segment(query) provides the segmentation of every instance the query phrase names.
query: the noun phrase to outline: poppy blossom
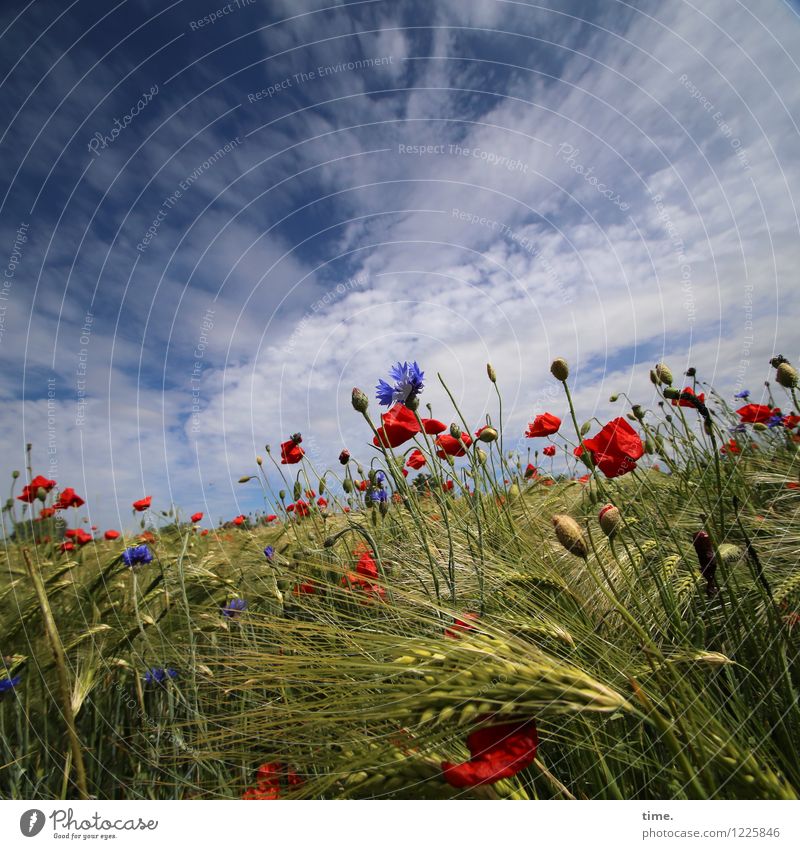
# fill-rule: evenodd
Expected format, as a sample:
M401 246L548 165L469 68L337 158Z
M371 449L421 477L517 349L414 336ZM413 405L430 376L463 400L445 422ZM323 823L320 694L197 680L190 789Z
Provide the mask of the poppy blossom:
M535 466L529 463L526 468L524 474L525 479L530 479L538 476L538 471Z
M62 552L73 551L75 547L74 543L70 541L66 541L60 545L60 551Z
M296 515L300 517L305 517L309 515L309 505L301 499L298 499L295 503L289 504L286 508L287 512L295 512Z
M104 538L109 541L118 539L120 535L118 531L111 529L104 532Z
M373 444L379 447L387 447L396 448L403 444L421 431L420 424L414 412L403 404L395 404L388 412L381 415L382 426L376 430L378 435L373 438ZM442 432L447 428L444 424L434 419L421 419L423 431L428 434L437 434Z
M583 484L587 483L588 482L590 478L590 474L586 474L581 477L577 479L577 481Z
M443 459L448 455L456 457L460 457L465 455L466 451L464 445L467 449L472 443L472 438L463 432L459 441L449 434L439 435L435 441L435 444L440 447L437 451L437 456Z
M624 418L619 417L606 424L594 437L586 440L576 448L574 453L579 457L585 449L590 452L595 463L609 479L626 474L636 468L636 461L641 458L644 452L644 447L638 435Z
M685 397L674 398L671 402L673 406L690 407L694 407L696 406L691 399L694 399L701 404L705 404L705 394L703 393L698 395L691 389L693 388L686 386L680 394ZM686 398L685 396L690 396L690 398Z
M561 423L561 419L550 413L544 413L535 417L534 421L528 424L528 428L525 434L525 438L534 438L548 436L555 433L559 430Z
M138 512L143 512L150 508L152 496L148 496L133 502L132 506L134 510Z
M152 532L148 531L144 531L139 538L144 542L155 542L155 536Z
M234 525L239 526L243 525L245 523L246 519L245 515L240 514L232 520Z
M470 632L477 631L473 623L479 619L478 613L465 613L464 619L454 618L453 624L444 631L444 636L453 639L459 639L464 632Z
M737 454L741 453L741 448L733 437L727 443L720 448L720 454Z
M383 599L386 593L385 588L371 582L378 579L378 568L370 550L366 549L361 553L356 565L356 573L348 572L341 580L341 586L359 589L370 595L374 595Z
M264 517L264 521L268 523L277 520L278 516L274 514L270 514Z
M452 491L454 487L454 483L452 480L448 480L442 483L442 489L445 491Z
M323 509L328 507L328 501L323 497L321 497L317 499L317 505L321 508Z
M736 411L740 417L742 422L751 424L768 422L774 414L775 410L769 406L751 403L744 406Z
M26 503L33 503L37 497L39 489L43 489L45 492L49 492L52 488L56 486L56 481L48 479L40 475L32 479L30 483L24 487L22 493L17 499Z
M425 466L427 461L423 453L418 449L414 449L409 456L406 465L410 468L417 470Z
M74 488L68 487L61 492L54 506L57 510L67 509L71 507L79 507L85 504L84 500L76 494Z
M41 509L39 515L41 519L49 518L55 515L56 507L47 507Z
M313 583L307 582L302 582L304 583L296 584L293 588L293 594L298 595L312 594L316 594L316 587Z
M418 396L424 388L424 373L420 368L416 361L409 364L408 362L398 363L390 368L390 377L395 381L393 385L381 379L376 387L376 396L381 406L389 407L394 403L407 404Z
M295 464L299 462L304 455L304 451L300 445L302 439L300 434L295 434L291 439L281 444L281 464Z
M208 529L203 529L200 535L203 536L207 536L209 532Z
M543 454L549 457L553 457L556 452L556 447L553 445L549 445L543 448Z
M203 518L204 515L203 512L198 512L193 514L190 518L191 522L194 523L200 522Z
M242 798L246 800L279 800L282 786L300 786L303 782L296 772L277 762L264 764L258 769L256 786L246 790Z
M538 734L534 719L479 728L467 737L467 745L471 758L462 764L441 763L444 778L452 787L467 788L490 784L515 775L532 764L536 756L538 744Z
M782 422L783 426L789 429L793 429L800 424L800 416L791 414L783 416Z

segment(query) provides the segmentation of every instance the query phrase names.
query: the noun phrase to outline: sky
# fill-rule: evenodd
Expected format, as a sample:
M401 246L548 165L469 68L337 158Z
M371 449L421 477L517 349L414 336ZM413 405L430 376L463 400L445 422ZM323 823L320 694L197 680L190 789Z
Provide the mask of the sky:
M254 0L4 1L0 13L0 264L0 358L0 481L25 468L25 445L31 443L34 470L82 494L90 521L102 528L131 526L131 501L152 493L156 509L203 510L212 522L263 507L259 487L236 482L255 469L255 457L299 431L313 469L332 467L343 446L367 464L372 456L366 424L350 407L351 387L363 387L377 416L374 386L395 361L417 360L427 375L423 401L446 423L456 418L438 374L476 428L498 408L485 368L492 361L502 390L506 445L526 451L525 424L541 411L566 416L563 393L548 371L554 356L568 360L579 420L620 416L623 402L609 403L612 392L647 406L654 401L648 370L663 358L678 375L691 365L726 398L747 387L759 401L773 353L798 358L800 145L800 7L782 0L534 3L521 0Z

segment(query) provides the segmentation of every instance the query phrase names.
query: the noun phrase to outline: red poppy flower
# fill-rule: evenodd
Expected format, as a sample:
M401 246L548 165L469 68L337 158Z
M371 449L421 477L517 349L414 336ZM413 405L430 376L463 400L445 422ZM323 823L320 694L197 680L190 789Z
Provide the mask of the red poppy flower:
M324 497L320 497L317 501L317 505L321 508L323 508L323 509L328 507L328 502Z
M789 415L784 416L782 422L783 426L789 429L793 429L800 424L800 416L791 414L787 414Z
M104 538L107 540L115 540L119 538L120 534L118 531L111 529L104 532Z
M695 394L691 387L686 386L682 391L680 395L689 395L696 399L699 403L703 404L705 401L705 397L704 393L698 394L700 395ZM694 405L691 401L684 398L677 399L672 399L672 406L690 407L694 407Z
M741 453L741 449L737 442L733 437L727 443L720 448L720 454L737 454Z
M526 438L533 438L542 437L554 434L559 430L561 423L561 419L550 413L545 413L536 416L533 422L529 423L528 428L525 434Z
M59 548L61 552L74 551L75 546L72 542L68 541L61 544Z
M43 519L52 517L56 511L56 507L45 507L47 508L42 508L39 515Z
M587 483L588 482L590 478L590 474L586 474L581 477L577 479L577 481L583 484Z
M434 443L440 447L437 451L437 456L443 459L448 455L456 457L464 456L466 452L461 443L468 448L472 443L471 437L463 432L459 441L448 434L438 436Z
M203 529L201 532L200 536L205 536L209 533L208 529Z
M543 448L543 455L550 457L554 456L556 452L556 447L553 445L549 445Z
M315 491L311 489L309 489L304 492L306 496L309 500L314 498L316 495Z
M463 764L442 763L443 776L450 785L459 788L474 787L493 783L513 776L533 763L538 748L538 736L535 721L527 720L484 727L472 732L466 739L471 758Z
M538 476L538 471L534 465L528 464L525 470L524 475L525 479L529 479Z
M757 404L748 404L737 410L738 415L743 423L767 423L776 413L780 415L780 410L771 408L769 406Z
M579 457L584 449L590 451L595 463L609 479L626 474L636 468L636 461L641 458L644 452L642 441L625 419L620 417L606 424L597 435L583 442L574 452Z
M203 518L204 515L203 512L195 512L190 518L191 522L194 523L200 522Z
M377 436L373 438L373 443L379 447L398 447L421 431L420 425L414 412L403 404L397 403L386 413L381 415L382 425L377 431ZM423 431L428 434L439 434L447 428L443 423L433 419L421 419Z
M143 512L150 508L152 496L148 496L136 501L134 501L132 505L134 510L138 512Z
M246 521L246 517L243 515L239 515L233 519L233 524L237 526L241 526Z
M277 520L278 516L274 514L270 514L270 515L265 516L264 521L268 523Z
M155 535L149 531L145 531L140 535L139 539L144 542L155 542Z
M93 541L93 537L81 528L77 529L69 529L64 532L66 537L81 546Z
M296 584L293 588L293 593L296 595L312 594L316 594L316 587L313 583L305 582L304 583Z
M295 512L298 517L305 517L309 515L309 505L300 498L296 502L287 506L287 512Z
M304 455L304 451L298 442L293 438L281 444L281 464L295 464L299 462Z
M350 513L351 511L350 507L346 506L343 508L343 512L346 513Z
M454 487L454 483L452 480L448 480L442 483L442 489L445 491L452 491Z
M56 485L56 481L48 479L40 475L32 479L30 483L24 487L22 493L17 499L26 503L32 503L37 497L38 490L41 488L48 492Z
M463 620L455 618L453 624L444 631L444 636L453 639L460 639L462 633L476 631L475 627L472 623L480 618L477 613L466 613Z
M426 465L426 459L423 453L418 449L414 449L409 456L406 465L410 468L417 470Z
M246 800L276 800L280 798L280 792L283 786L300 786L303 782L296 772L277 762L264 764L258 769L256 786L247 789L242 798Z
M786 483L786 488L795 490L800 489L800 483L796 481L790 481Z
M56 509L67 509L71 507L79 507L85 504L84 500L76 494L74 488L68 487L61 491L58 499L54 505Z
M403 477L408 477L408 473L409 474L407 469L401 469Z

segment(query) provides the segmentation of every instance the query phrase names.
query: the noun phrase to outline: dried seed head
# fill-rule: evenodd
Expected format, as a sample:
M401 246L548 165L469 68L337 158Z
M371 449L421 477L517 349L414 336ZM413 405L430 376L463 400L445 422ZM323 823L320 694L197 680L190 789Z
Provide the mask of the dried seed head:
M617 507L611 504L606 504L600 511L598 515L598 520L602 530L608 538L613 538L622 522L622 517L621 513Z
M576 520L565 514L556 514L552 520L556 536L563 547L568 551L576 556L586 559L588 552L588 546L582 529Z
M552 375L558 380L564 382L568 379L569 373L569 367L566 361L562 358L556 358L551 364L550 370Z

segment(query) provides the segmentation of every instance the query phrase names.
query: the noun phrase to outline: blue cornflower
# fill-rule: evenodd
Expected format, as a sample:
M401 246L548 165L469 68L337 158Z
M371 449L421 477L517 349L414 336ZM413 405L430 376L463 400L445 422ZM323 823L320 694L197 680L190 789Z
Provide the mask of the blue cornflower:
M368 496L371 501L378 503L382 503L387 501L388 497L387 491L381 488L373 488L368 492Z
M417 397L423 390L424 371L422 372L416 361L409 364L408 362L398 363L390 368L390 376L394 381L394 386L380 379L376 389L376 397L381 405L390 407L397 402L406 404Z
M228 618L234 618L241 612L247 609L248 605L247 601L243 599L238 598L230 601L225 607L221 608L221 611L224 616Z
M782 414L778 413L772 416L766 423L768 428L772 429L779 426L783 426L783 418Z
M744 433L747 429L744 423L740 423L730 429L730 432L735 433Z
M133 568L139 565L150 563L154 558L147 545L138 545L126 549L122 554L122 560L129 568Z
M274 547L268 544L264 549L264 554L267 560L271 562L273 558L274 554Z
M749 398L750 392L749 390L742 390L734 395L734 398L745 400Z
M0 681L0 695L13 690L22 680L21 676L16 676L12 678L5 678Z
M145 683L151 683L162 684L169 678L173 679L178 677L178 674L176 670L170 667L165 668L151 667L145 674L144 679Z

